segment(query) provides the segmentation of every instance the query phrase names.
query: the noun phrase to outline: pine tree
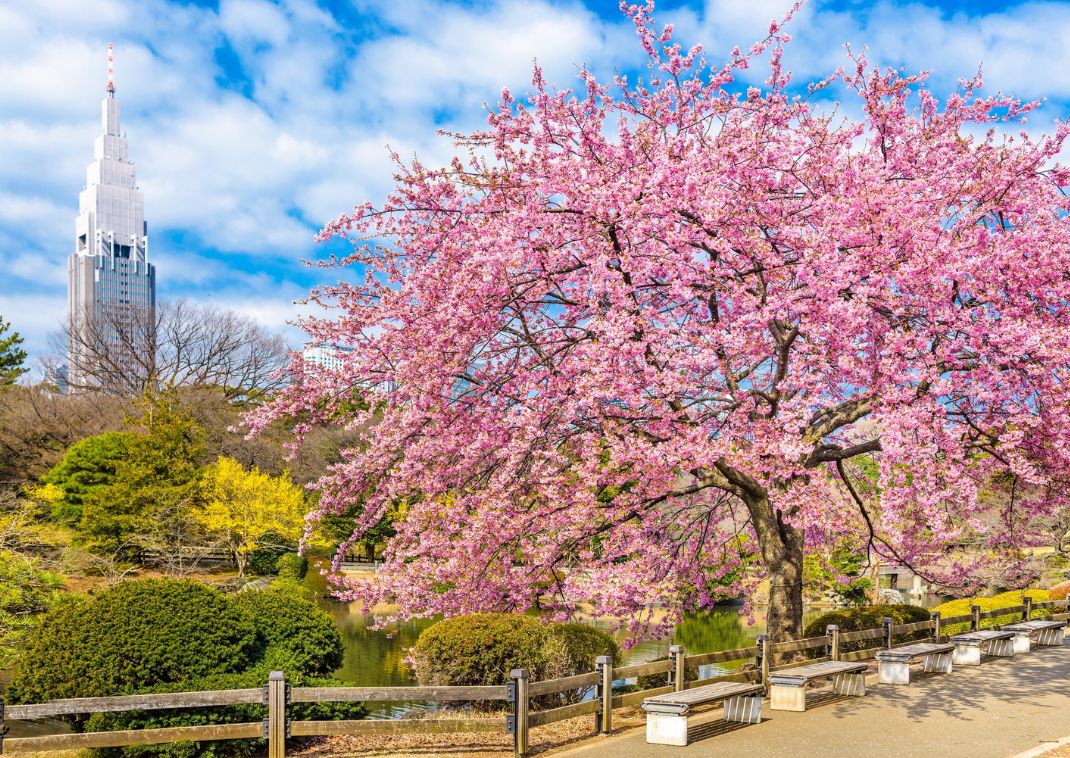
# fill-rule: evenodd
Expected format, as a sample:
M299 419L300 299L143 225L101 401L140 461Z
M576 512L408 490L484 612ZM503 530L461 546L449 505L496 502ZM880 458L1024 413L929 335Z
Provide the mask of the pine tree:
M19 347L23 342L23 338L16 332L11 332L9 336L4 335L10 329L10 324L0 317L0 388L12 385L24 374L28 371L23 365L27 357L27 353Z

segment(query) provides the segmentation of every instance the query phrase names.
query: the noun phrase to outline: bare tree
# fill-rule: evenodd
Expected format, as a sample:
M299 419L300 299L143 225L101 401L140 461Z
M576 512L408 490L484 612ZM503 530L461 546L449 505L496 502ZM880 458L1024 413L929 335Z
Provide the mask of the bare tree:
M254 398L279 388L285 381L277 372L288 364L288 348L281 335L266 328L253 319L230 310L178 299L149 309L107 309L68 325L53 339L53 351L69 356L67 383L73 391L93 391L122 396L137 395L153 389L193 386L220 387L228 400Z
M47 385L28 387L16 386L0 393L0 486L16 487L34 482L48 471L62 456L68 447L84 437L122 428L125 415L133 410L131 405L121 398L99 394L63 395Z

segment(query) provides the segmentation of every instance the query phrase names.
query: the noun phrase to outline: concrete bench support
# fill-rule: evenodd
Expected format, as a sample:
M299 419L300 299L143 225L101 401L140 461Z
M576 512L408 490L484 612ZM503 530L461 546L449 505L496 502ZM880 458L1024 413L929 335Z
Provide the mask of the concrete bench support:
M1063 646L1066 640L1065 633L1065 628L1059 628L1055 629L1046 629L1038 631L1037 640L1037 644L1041 646Z
M1015 653L1014 637L1017 636L1012 632L1007 632L1001 637L968 638L967 634L962 636L966 639L952 638L955 647L952 657L952 665L979 665L982 657L982 644L988 647L983 653L994 657L1013 657Z
M773 684L769 685L770 709L775 710L782 710L800 712L804 712L806 708L805 683L795 685Z
M762 708L762 697L759 693L755 695L727 698L723 704L723 717L725 721L740 723L756 724L761 722Z
M1012 645L1014 654L1030 653L1031 645L1031 633L1028 631L1017 631L1014 638L1012 640Z
M686 746L688 742L688 716L663 713L649 712L646 716L646 743L680 746Z
M881 651L875 656L878 662L878 681L883 684L905 685L910 683L910 663L921 659L924 671L934 673L950 673L952 669L952 659L953 645L942 643L917 643Z
M722 702L724 719L730 722L754 724L761 721L763 689L760 684L718 682L708 685L648 698L641 705L647 716L646 739L647 743L680 746L688 745L688 716L692 706Z
M832 688L834 693L839 695L854 696L865 696L865 673L842 673L832 676Z
M1065 630L1066 622L1037 619L1006 625L1003 630L1015 632L1014 647L1015 653L1028 652L1032 644L1032 634L1036 635L1035 642L1036 646L1062 646L1065 641Z
M952 656L950 652L935 654L925 656L923 660L923 671L929 673L941 673L946 674L952 672Z

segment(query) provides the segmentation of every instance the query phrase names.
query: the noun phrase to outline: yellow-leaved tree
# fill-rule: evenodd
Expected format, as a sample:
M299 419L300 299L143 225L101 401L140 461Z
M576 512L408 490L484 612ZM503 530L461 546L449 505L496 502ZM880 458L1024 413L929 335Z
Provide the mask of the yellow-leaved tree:
M220 538L231 554L241 576L245 575L249 555L257 546L259 539L269 531L295 541L302 532L305 501L303 492L285 473L280 476L271 476L254 467L248 470L232 458L220 456L215 463L207 467L202 482L203 503L194 510L194 517L211 534Z

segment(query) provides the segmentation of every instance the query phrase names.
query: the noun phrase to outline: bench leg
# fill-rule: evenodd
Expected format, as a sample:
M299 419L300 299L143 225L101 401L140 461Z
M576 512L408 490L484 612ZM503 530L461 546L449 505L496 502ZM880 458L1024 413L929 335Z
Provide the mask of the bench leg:
M770 708L774 710L783 710L801 712L805 711L806 703L805 687L775 684L769 684Z
M952 657L950 653L937 653L924 656L923 662L923 671L931 673L942 673L944 674L952 672Z
M688 742L688 716L659 713L647 713L646 738L646 743L680 746L686 746Z
M1065 631L1062 627L1057 629L1045 629L1038 632L1037 644L1045 646L1060 646L1064 644Z
M910 670L908 662L878 661L878 681L882 684L904 685L909 684L910 678Z
M832 686L834 694L853 696L865 696L865 673L842 673L832 676Z
M1027 631L1026 633L1016 633L1012 641L1013 654L1027 653L1031 650L1031 635Z
M1013 657L1015 653L1015 647L1013 639L1009 640L992 640L989 644L988 654L994 657Z
M956 644L952 656L952 665L979 665L981 660L981 654L980 647L976 645Z
M755 724L761 722L762 696L758 694L728 698L723 702L724 712L724 721Z

